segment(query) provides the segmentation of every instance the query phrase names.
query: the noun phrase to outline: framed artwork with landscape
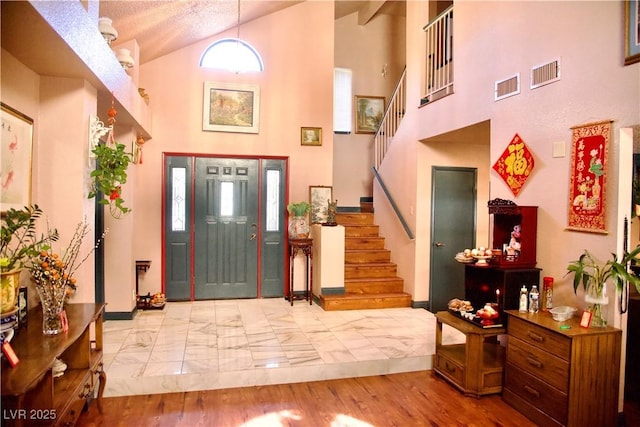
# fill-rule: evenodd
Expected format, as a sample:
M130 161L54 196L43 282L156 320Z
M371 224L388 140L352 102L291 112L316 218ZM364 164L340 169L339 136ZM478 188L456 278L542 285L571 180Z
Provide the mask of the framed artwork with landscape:
M19 210L26 206L31 204L31 182L33 135L33 120L25 115L1 102L1 109L0 113L1 123L0 183L1 187L0 196L0 211L5 212L12 208Z
M640 61L640 0L629 0L624 2L625 4L625 65L629 65Z
M309 186L309 195L311 208L310 215L311 224L325 223L327 221L328 207L329 200L332 201L332 186L321 186L318 185L314 186Z
M373 96L365 96L355 95L356 123L356 133L367 133L372 134L377 131L384 114L385 106L385 97Z
M246 133L259 133L259 109L260 91L259 86L247 84L204 82L203 109L203 131Z

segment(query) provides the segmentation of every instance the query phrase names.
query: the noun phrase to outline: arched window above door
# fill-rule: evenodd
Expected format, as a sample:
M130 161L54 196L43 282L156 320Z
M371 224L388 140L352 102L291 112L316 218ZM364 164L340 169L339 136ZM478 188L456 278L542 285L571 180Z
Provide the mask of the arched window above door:
M247 72L261 72L264 68L262 60L257 50L248 43L237 38L225 38L212 43L204 52L200 61L200 67L225 70L236 73Z

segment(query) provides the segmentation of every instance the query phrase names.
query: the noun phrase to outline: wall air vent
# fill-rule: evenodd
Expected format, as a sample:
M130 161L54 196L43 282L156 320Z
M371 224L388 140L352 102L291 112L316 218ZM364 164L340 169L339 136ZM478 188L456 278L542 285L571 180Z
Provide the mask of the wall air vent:
M531 82L530 89L534 89L560 80L560 58L553 61L542 65L531 68Z
M504 80L495 82L495 93L494 100L497 101L520 93L520 75L519 73Z

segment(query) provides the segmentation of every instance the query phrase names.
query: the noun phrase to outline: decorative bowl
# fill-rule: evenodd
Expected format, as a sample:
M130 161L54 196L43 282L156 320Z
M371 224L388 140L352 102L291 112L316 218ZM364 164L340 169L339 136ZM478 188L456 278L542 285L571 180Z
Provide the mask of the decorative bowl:
M492 256L490 255L475 255L477 256L472 257L476 259L476 265L479 266L488 266L488 260L492 258Z
M481 309L477 311L476 315L480 318L484 320L492 319L496 319L500 316L499 312L495 311L488 311L484 309Z

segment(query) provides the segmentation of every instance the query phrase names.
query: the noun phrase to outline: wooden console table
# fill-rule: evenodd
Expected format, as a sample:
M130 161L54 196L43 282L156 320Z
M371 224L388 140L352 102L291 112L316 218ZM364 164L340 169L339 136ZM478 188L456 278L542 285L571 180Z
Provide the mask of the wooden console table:
M483 395L501 393L504 365L505 350L497 341L497 336L505 333L505 329L501 327L483 328L457 317L446 311L436 313L437 326L436 331L436 353L434 370L466 395L479 397ZM466 344L442 345L442 332L443 324L451 326L464 334L466 338Z
M290 257L290 267L289 294L288 298L292 306L295 299L303 299L308 300L310 305L312 304L313 280L313 267L312 263L313 253L312 254L313 239L309 238L305 239L289 239ZM304 295L298 296L294 295L294 261L299 251L302 251L306 258L305 283L305 290Z
M97 401L100 412L102 395L106 384L106 375L103 368L103 331L102 327L104 304L69 304L65 306L69 327L68 331L54 336L44 336L42 332L42 308L38 306L28 312L28 322L11 341L11 345L19 359L19 363L12 369L6 358L2 360L1 379L3 426L52 425L71 426L75 424L84 406L94 395L96 387L98 391ZM53 378L52 365L57 357L67 364L67 369L61 377Z

